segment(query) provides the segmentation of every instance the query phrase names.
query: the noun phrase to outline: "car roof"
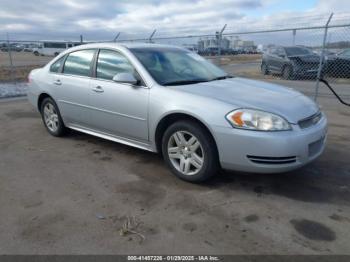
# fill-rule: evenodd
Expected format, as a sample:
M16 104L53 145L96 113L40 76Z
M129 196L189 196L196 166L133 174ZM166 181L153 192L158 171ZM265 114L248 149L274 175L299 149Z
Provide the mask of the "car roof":
M85 44L78 47L83 48L110 48L123 47L128 49L139 48L145 49L150 48L162 48L167 49L165 48L183 49L182 47L171 45L158 44L150 43L132 43L128 42L122 43L116 43L106 42L104 43L93 43Z

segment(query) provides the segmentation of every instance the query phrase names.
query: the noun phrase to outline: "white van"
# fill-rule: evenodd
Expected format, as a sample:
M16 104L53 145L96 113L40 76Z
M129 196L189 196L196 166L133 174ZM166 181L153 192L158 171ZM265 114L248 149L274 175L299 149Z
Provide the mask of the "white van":
M79 42L55 41L40 41L38 48L33 49L33 54L37 56L41 55L42 56L56 56L61 52L68 48L76 46L83 44Z

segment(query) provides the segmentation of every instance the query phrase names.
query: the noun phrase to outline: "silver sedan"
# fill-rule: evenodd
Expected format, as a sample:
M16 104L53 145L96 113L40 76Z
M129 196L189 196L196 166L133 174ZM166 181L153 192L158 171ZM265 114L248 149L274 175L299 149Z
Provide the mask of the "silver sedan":
M43 68L34 70L29 75L29 100L41 113L43 122L49 133L55 136L62 136L69 128L128 145L162 154L165 161L174 174L182 179L193 182L200 182L216 174L220 168L241 171L260 173L285 172L302 166L317 158L324 149L327 130L327 119L314 102L300 93L288 88L268 83L230 76L197 54L178 47L150 44L107 44L90 44L66 50Z

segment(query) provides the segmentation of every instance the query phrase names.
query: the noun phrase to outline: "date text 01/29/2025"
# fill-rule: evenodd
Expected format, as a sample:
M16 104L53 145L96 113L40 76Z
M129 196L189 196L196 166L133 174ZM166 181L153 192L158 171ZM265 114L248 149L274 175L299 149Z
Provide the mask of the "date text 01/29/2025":
M174 255L170 256L157 256L159 255L153 256L149 255L147 256L128 256L127 259L129 261L220 261L219 257L217 256L206 255L190 256L183 256L179 255L179 256Z

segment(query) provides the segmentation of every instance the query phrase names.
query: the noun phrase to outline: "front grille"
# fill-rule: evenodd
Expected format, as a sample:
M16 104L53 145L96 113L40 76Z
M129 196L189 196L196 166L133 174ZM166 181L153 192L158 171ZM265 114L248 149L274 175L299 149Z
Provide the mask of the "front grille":
M319 65L318 63L306 63L305 65L304 63L305 70L317 70Z
M257 156L247 155L248 159L254 163L261 164L273 165L288 164L295 163L297 159L296 160L296 156L280 157L273 157L261 156Z
M303 119L298 122L298 124L301 129L305 129L315 125L320 121L322 117L322 113L320 112L317 113L307 118Z

